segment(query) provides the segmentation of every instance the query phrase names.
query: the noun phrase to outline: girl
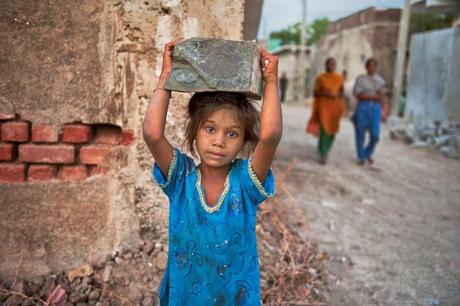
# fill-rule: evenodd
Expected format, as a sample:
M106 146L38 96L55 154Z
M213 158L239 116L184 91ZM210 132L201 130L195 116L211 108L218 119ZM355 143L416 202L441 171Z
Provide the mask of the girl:
M274 193L274 179L270 166L282 132L282 115L278 95L277 58L264 50L260 52L262 71L265 83L260 125L260 136L257 138L258 113L244 95L236 93L210 92L194 94L189 102L188 111L189 118L186 133L188 145L191 152L200 157L200 164L196 166L192 159L173 147L164 136L164 130L170 94L164 86L172 68L172 54L177 40L165 45L162 70L158 83L148 107L144 121L144 138L155 160L153 178L168 197L170 202L168 263L160 289L160 305L260 305L260 279L255 227L257 206ZM246 144L253 150L248 161L236 158Z

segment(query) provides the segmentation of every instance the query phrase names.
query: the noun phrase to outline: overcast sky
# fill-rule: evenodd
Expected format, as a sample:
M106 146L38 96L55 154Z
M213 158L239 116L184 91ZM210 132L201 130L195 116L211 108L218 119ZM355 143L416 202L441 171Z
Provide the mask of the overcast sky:
M332 20L335 20L371 6L374 6L380 9L393 8L402 8L405 0L263 0L263 4L262 15L259 27L258 38L264 38L268 36L270 32L282 29L302 20L302 2L307 1L307 22L310 22L318 18L327 17Z

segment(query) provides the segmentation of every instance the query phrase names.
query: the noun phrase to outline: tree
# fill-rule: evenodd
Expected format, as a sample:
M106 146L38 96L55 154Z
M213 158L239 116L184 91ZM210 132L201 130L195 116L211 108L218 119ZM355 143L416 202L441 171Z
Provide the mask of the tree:
M270 33L269 39L281 39L281 45L286 45L290 44L301 45L301 37L302 23L299 22L284 29ZM326 17L325 18L317 19L313 21L310 25L308 25L306 30L307 36L307 44L310 45L315 43L322 37L327 34L328 27L331 21Z
M280 39L282 45L287 45L292 44L299 45L300 43L300 36L302 24L301 23L297 23L295 24L290 26L286 28L279 31L271 32L269 38L272 39Z
M325 36L327 33L330 22L330 20L326 17L322 18L313 20L313 23L308 26L308 45L311 45L315 43L321 39L321 37Z

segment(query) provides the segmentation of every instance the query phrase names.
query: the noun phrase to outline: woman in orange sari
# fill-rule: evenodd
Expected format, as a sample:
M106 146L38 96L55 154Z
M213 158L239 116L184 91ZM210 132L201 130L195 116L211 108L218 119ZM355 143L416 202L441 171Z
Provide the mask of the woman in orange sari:
M319 136L318 149L321 164L326 164L327 158L335 138L335 134L339 131L339 124L342 114L345 109L343 98L343 76L335 72L336 66L336 62L334 58L330 57L326 59L325 66L326 71L318 76L315 81L314 94L314 98L311 116L307 125L306 131L315 136Z

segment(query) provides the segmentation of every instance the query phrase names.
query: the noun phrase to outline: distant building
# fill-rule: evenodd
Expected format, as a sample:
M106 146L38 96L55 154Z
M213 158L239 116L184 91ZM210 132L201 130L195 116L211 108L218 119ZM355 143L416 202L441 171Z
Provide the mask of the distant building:
M324 62L327 57L332 56L337 60L337 72L347 71L346 89L349 93L357 76L365 72L364 63L367 58L372 57L377 59L379 66L379 72L383 77L387 83L390 92L393 78L400 17L401 9L396 9L378 10L374 7L371 7L340 19L330 24L327 35L314 45L311 50L311 73L309 86L310 92L313 84L314 77L324 70Z
M280 78L283 72L287 74L288 84L286 95L286 102L299 101L306 95L302 95L302 90L305 90L305 86L302 86L300 73L303 68L305 78L307 78L309 73L308 73L310 66L310 51L307 47L303 47L295 45L284 45L272 51L274 55L278 56L279 64L278 70ZM306 79L303 83L309 83Z

